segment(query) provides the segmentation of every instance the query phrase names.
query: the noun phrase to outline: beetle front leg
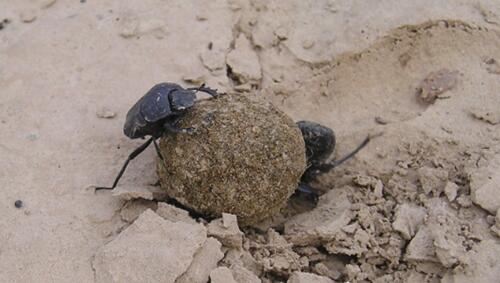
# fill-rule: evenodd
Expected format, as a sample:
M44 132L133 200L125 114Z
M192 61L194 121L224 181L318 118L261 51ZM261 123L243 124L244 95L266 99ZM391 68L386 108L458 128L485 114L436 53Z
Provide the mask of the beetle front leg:
M180 128L174 125L173 123L168 122L166 123L165 123L163 127L166 132L181 133L192 134L194 133L196 129L192 127L186 128Z
M193 90L207 93L208 94L213 97L217 97L219 95L217 91L217 89L213 89L209 87L206 87L205 84L200 85L202 86L191 88L186 88L189 90Z

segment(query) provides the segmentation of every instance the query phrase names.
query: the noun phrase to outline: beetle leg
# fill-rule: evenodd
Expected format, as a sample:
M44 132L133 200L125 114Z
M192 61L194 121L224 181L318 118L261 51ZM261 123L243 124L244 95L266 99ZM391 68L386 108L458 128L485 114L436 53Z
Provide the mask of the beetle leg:
M164 164L165 159L164 158L156 141L156 139L154 139L153 142L157 153L161 161L162 167L163 165L164 169L166 169L165 162Z
M164 160L164 158L160 151L159 146L156 141L156 139L154 139L153 142L157 153L159 157L163 162Z
M295 192L296 194L299 193L299 194L302 193L304 194L314 202L317 202L319 197L319 195L308 185L302 182L300 182Z
M171 123L169 122L168 122L164 124L164 127L165 131L169 132L178 133L185 133L190 134L194 133L195 129L196 128L189 127L191 128L181 128L177 127Z
M207 93L208 94L213 97L217 97L219 94L217 93L217 89L213 89L209 87L205 87L205 84L202 84L201 86L193 88L186 88L189 90L194 90L198 92L198 91Z
M319 164L313 169L315 169L322 173L327 172L332 169L336 167L355 156L358 152L362 149L374 138L378 137L382 135L382 133L377 134L373 135L368 135L363 142L354 149L354 150L343 157L337 160L321 164Z
M113 184L111 187L96 187L95 190L112 190L115 188L123 174L130 161L132 160L140 154L154 141L154 137L152 137L149 139L143 144L137 148L131 153L122 167Z

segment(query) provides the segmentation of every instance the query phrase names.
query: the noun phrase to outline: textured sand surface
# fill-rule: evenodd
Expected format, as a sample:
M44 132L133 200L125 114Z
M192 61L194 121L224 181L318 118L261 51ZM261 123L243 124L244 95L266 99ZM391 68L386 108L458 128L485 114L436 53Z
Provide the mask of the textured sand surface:
M221 282L310 282L346 282L492 282L500 277L500 170L500 3L495 0L439 0L405 1L297 0L284 1L236 0L197 1L151 0L118 1L0 0L0 209L0 282L119 282L126 279L148 282L191 278ZM275 217L241 233L231 218L212 220L207 231L183 212L155 201L163 195L150 189L157 181L154 150L150 148L130 165L117 193L94 192L89 185L109 185L128 154L142 142L128 140L121 131L126 112L151 86L165 80L193 86L203 82L222 91L254 92L265 97L296 120L312 120L334 128L338 139L337 157L349 151L369 133L385 132L352 160L312 184L322 195L316 207L301 198L290 199L288 207ZM436 98L430 102L418 98L424 89ZM444 70L454 78L442 79L435 75ZM176 226L189 228L176 234L167 232ZM142 279L129 271L142 266ZM156 266L175 271L166 277ZM23 200L23 208L14 207L15 200ZM197 266L215 266L219 266L210 271ZM243 237L241 249L233 243ZM148 263L153 257L161 262Z

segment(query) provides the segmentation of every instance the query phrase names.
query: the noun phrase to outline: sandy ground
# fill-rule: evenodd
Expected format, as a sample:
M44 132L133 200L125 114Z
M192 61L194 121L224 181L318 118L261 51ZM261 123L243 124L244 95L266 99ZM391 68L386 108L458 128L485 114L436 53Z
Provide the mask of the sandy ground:
M387 0L375 1L321 0L261 1L257 0L175 1L171 0L117 1L9 0L0 2L0 182L2 190L0 201L0 282L208 282L267 282L497 282L500 277L500 128L500 5L497 1L435 0L411 1ZM164 80L193 85L205 82L222 91L257 92L294 118L317 121L335 129L338 141L337 156L348 151L369 133L385 132L350 162L318 180L314 186L324 194L315 208L300 199L292 199L280 215L254 228L239 229L230 215L206 225L197 223L184 212L155 200L128 200L106 192L95 194L88 185L110 183L124 159L141 141L130 141L121 132L126 111L151 86ZM150 149L130 166L122 183L141 188L156 183L154 150ZM431 95L427 102L417 99L418 95ZM16 199L24 201L21 209L14 207ZM153 198L152 193L137 194L144 198Z

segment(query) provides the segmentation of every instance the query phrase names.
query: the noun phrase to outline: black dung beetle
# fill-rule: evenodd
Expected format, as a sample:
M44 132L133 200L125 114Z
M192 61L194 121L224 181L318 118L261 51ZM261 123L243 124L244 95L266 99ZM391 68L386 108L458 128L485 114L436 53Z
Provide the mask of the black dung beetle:
M336 141L334 133L331 129L318 123L307 121L300 121L296 123L300 129L305 143L306 151L306 157L308 166L301 178L297 191L315 195L314 191L307 185L319 175L327 172L351 158L369 143L369 141L375 136L369 136L351 152L345 156L337 160L327 162L328 157L332 154L335 148Z
M204 84L196 88L189 88L185 89L179 85L174 83L161 83L156 85L152 88L128 111L124 127L124 134L131 139L150 137L147 141L136 149L131 153L122 167L111 187L96 187L95 190L110 190L114 189L124 172L129 162L140 154L153 142L160 158L163 159L158 147L156 140L164 134L169 132L178 133L191 133L195 130L192 128L178 128L176 125L186 110L194 105L196 98L196 91L204 92L215 98L218 94L216 90L204 86Z

